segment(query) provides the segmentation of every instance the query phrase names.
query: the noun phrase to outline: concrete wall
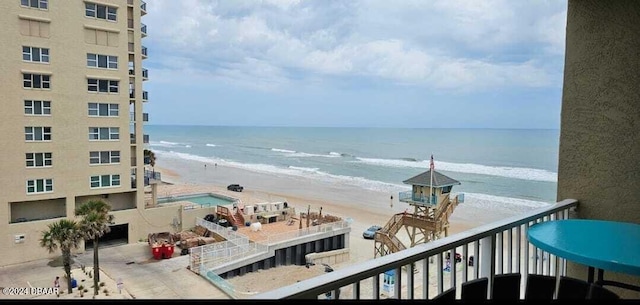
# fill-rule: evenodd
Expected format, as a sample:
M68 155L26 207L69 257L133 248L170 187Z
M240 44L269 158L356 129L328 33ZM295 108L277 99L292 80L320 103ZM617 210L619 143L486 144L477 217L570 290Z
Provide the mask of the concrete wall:
M307 263L306 255L313 253L321 253L334 250L345 249L348 253L348 238L350 229L345 232L326 237L320 238L316 240L307 240L310 238L305 238L298 240L285 241L276 245L270 245L269 253L272 251L273 255L256 261L246 262L237 262L233 268L225 268L229 271L216 271L222 278L227 279L250 272L254 272L261 269L268 269L279 266L286 265L303 265ZM329 256L334 256L337 254L333 254Z
M580 202L576 217L640 223L640 43L640 1L630 1L569 0L567 19L566 52L563 93L558 178L558 199L575 198ZM586 279L587 270L583 265L569 264L568 275ZM638 284L640 278L606 272L604 278ZM611 288L625 297L640 298L640 293ZM596 238L616 238L601 236Z
M329 265L343 262L349 260L350 251L347 247L346 249L342 249L329 251L318 253L312 253L305 255L305 259L306 263L321 264L327 264Z

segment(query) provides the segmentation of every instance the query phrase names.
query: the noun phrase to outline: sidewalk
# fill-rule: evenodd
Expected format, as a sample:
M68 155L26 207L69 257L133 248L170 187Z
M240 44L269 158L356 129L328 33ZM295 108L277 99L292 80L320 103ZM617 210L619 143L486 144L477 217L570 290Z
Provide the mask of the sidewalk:
M227 295L205 279L186 269L188 262L188 256L178 256L170 259L154 260L151 256L147 242L101 248L99 252L101 275L100 281L105 283L96 299L231 299ZM0 293L0 299L93 299L93 279L89 278L79 269L81 265L85 265L85 271L93 270L93 251L86 251L85 253L76 255L72 267L72 277L76 278L78 285L82 285L89 291L81 298L76 287L71 295L67 294L67 285L64 279L64 270L62 266L53 267L49 265L50 259L41 260L0 268L0 287L52 287L55 276L60 276L61 295L44 295L36 296L32 295L10 296ZM122 294L118 293L116 282L118 278L122 279L123 285ZM105 288L110 292L107 296L102 292Z

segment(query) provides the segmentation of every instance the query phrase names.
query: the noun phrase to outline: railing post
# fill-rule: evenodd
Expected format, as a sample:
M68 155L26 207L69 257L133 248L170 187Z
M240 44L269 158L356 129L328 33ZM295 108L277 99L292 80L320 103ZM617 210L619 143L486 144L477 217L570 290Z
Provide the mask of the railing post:
M495 234L491 234L491 235L480 240L480 253L478 262L480 269L480 277L486 277L488 280L488 299L492 299L492 284L493 276L495 273L495 239L496 241Z
M423 277L422 275L423 280L422 289L422 293L423 299L428 300L429 298L429 280L428 282L429 276L429 265L431 261L431 257L427 258L429 259L426 258L422 260L423 266Z
M372 287L373 299L378 300L380 299L379 282L379 274L375 275L377 276L372 277L372 282L373 280Z
M407 271L407 298L411 300L415 299L414 298L414 273L415 263L412 263L407 267L411 269Z
M395 273L394 292L394 297L399 300L401 299L402 271L402 267L399 267L395 269Z
M443 258L442 253L438 253L436 256L436 261L437 289L437 294L441 294L444 290L443 281Z
M360 282L358 281L353 284L354 285L352 291L353 294L352 297L355 300L360 300Z

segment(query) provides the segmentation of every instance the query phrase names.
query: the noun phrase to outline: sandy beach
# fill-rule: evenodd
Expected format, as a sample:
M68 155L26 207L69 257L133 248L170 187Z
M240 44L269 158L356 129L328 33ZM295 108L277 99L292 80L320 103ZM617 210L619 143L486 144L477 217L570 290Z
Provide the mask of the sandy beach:
M158 197L207 191L224 194L246 201L286 201L299 212L309 209L316 213L321 207L323 213L340 217L344 219L352 218L349 250L349 260L332 266L335 269L374 258L374 241L362 238L362 232L372 224L384 225L394 213L402 212L411 206L397 200L397 194L390 194L368 190L348 185L341 185L303 178L257 172L207 163L175 159L157 160L155 170L162 172L162 180L167 183L158 187ZM252 295L288 285L324 273L320 268L306 268L302 266L286 266L282 268L273 268L230 278L229 283L235 288L239 298L251 298ZM461 203L456 209L450 219L450 235L512 215L505 213L482 213L481 208ZM226 191L226 185L236 183L245 187L242 193ZM279 279L265 282L265 278ZM407 236L398 236L403 242ZM393 203L389 197L394 196ZM435 294L435 286L431 289Z

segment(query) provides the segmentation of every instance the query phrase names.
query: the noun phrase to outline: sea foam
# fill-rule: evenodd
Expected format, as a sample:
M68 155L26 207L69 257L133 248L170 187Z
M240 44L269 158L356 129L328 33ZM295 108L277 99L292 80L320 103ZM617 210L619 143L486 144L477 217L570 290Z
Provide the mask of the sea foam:
M465 173L488 175L519 179L552 182L557 182L557 173L541 169L513 167L490 166L466 163L455 163L436 161L435 166L436 171L438 170ZM365 158L358 157L356 162L360 162L373 165L392 167L422 168L429 169L430 165L430 160L415 161L392 159L387 159Z
M277 152L290 153L295 153L296 151L284 149L272 148L271 147L271 151Z
M159 142L154 141L150 141L149 145L153 147L182 147L191 148L191 145L190 145L186 143L181 143L165 141L157 141Z
M266 164L243 163L211 157L204 157L196 155L171 151L163 151L159 150L155 153L162 158L171 158L208 163L217 163L221 165L262 173L308 178L330 183L345 184L358 187L369 190L394 194L399 192L411 190L407 185L395 184L359 177L331 174L321 171L317 168L289 166L285 168ZM553 203L516 198L497 196L479 193L471 193L461 192L465 194L465 203L460 204L471 204L488 210L495 209L523 211L547 206ZM453 195L458 194L454 191Z

